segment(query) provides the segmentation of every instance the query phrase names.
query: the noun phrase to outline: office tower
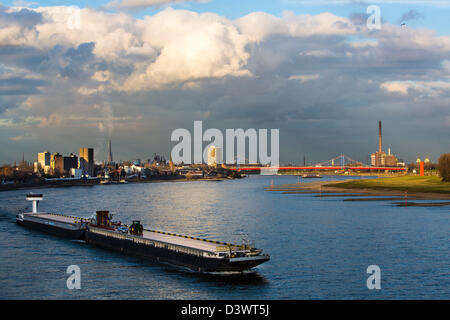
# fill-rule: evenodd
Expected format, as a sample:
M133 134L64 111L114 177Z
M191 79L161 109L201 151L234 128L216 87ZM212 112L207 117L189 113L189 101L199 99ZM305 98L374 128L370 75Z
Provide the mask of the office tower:
M79 168L82 168L85 174L87 173L90 177L94 175L94 149L92 148L80 148L79 159Z
M218 164L222 164L222 149L214 146L210 146L208 149L208 165L211 166L215 166Z

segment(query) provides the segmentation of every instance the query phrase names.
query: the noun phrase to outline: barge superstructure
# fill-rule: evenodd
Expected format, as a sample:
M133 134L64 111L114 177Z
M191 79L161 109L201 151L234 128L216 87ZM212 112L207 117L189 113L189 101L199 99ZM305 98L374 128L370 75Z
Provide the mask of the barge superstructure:
M108 211L97 211L95 217L87 219L48 213L39 213L37 209L38 202L43 199L42 195L28 195L27 200L33 200L33 212L18 215L16 220L18 224L24 225L67 238L84 240L88 244L153 261L166 263L187 268L196 272L239 272L248 270L271 259L268 254L264 254L262 250L245 243L239 245L187 236L155 230L144 229L139 220L134 222L129 226L116 222L111 221L111 216Z

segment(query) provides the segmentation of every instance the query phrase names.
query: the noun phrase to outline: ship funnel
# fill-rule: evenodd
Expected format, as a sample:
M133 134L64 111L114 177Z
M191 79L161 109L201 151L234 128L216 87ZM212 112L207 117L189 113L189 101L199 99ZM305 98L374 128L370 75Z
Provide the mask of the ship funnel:
M40 200L43 200L43 195L41 194L35 194L31 193L27 195L26 200L31 201L32 201L32 213L38 213L38 204Z

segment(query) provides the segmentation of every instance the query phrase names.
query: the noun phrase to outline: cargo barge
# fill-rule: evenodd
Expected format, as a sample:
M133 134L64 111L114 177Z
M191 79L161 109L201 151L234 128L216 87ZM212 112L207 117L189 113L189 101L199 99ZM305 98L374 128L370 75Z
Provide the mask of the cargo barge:
M16 220L18 224L34 228L49 233L71 239L83 240L87 243L95 246L152 261L160 262L186 268L196 272L240 272L248 270L271 259L269 255L263 254L263 250L254 247L248 244L234 244L198 238L160 231L144 229L139 220L134 222L129 226L116 222L111 221L111 216L108 211L97 211L95 216L90 219L85 219L57 214L45 213L38 213L38 202L43 199L43 195L27 195L27 200L33 201L33 212L19 214Z
M55 213L38 212L38 207L39 201L43 200L43 194L27 194L27 200L32 202L32 212L24 213L19 213L16 217L17 224L38 230L50 234L72 240L84 240L89 221L90 220L77 217L64 215Z

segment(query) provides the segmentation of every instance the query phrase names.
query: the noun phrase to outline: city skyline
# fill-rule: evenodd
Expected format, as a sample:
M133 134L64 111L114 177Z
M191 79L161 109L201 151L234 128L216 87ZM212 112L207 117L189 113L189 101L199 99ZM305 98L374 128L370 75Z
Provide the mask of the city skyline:
M450 30L442 17L448 17L450 8L435 5L380 2L382 24L379 30L367 30L367 4L312 5L302 1L249 1L244 5L232 7L227 1L202 1L160 1L157 7L146 5L134 11L128 11L130 2L122 1L122 6L105 8L112 1L93 1L89 7L81 7L79 25L73 3L62 1L59 7L47 7L55 4L45 1L33 4L6 2L0 7L0 142L0 164L20 161L23 151L27 160L32 160L39 151L50 149L69 155L75 145L88 145L96 149L97 160L108 159L107 141L114 140L114 159L146 158L154 153L169 155L174 144L170 141L170 133L177 128L190 128L194 120L202 120L206 128L280 128L280 163L289 163L318 162L343 154L365 162L377 145L376 121L383 120L385 147L407 162L428 156L434 161L447 150L450 131Z
M413 163L418 162L421 158L427 162L431 162L429 154L422 155L410 161L406 161L402 158L398 158L391 153L391 148L387 147L387 153L383 152L382 139L382 132L381 125L382 121L378 121L378 148L377 152L372 153L364 159L355 160L362 163L369 164L376 167L388 164L388 166L404 166L409 163ZM213 143L208 146L204 140L200 149L207 153L207 159L203 159L203 164L209 164L212 158L216 159L222 159L222 163L234 164L234 162L228 163L224 157L221 148ZM106 159L92 156L92 162L98 164L110 164L115 163L113 160L113 156L111 139L108 139L106 147ZM45 153L49 156L56 154L61 156L59 152L53 153L47 151L43 152L38 152L37 158L30 161L25 161L30 163L37 162L41 163ZM145 159L149 162L151 161L147 154L144 158L129 156L118 161L117 163L126 162ZM87 149L94 151L94 148L90 148L82 147L79 153L80 159L87 155ZM248 144L249 140L246 140L244 145L246 150L245 161L248 165L250 163L247 158L250 146ZM322 162L327 162L335 160L331 159L332 160L319 161L315 163L308 161L308 165L320 164ZM303 155L302 161L306 166L306 155ZM302 163L298 161L296 162L289 162L289 164L298 164ZM25 162L24 153L22 151L22 162ZM191 153L195 148L194 143L191 146ZM240 138L236 138L235 143L239 143ZM389 157L389 162L385 162L385 157ZM213 149L218 151L218 155L216 155L215 151L210 151ZM236 153L231 157L236 160ZM72 157L74 153L70 152L70 157ZM344 155L342 154L337 157Z

